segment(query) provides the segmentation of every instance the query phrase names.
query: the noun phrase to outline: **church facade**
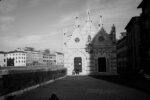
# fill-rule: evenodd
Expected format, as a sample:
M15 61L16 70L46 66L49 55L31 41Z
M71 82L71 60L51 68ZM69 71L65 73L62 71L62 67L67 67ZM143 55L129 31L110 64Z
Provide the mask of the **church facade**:
M116 72L116 67L117 69L116 62L116 30L114 24L112 27L110 34L107 33L104 28L101 22L101 15L100 18L100 24L99 22L98 27L97 29L93 22L90 15L90 12L87 13L87 18L83 26L81 26L78 19L80 18L76 17L75 25L74 29L71 34L68 37L67 32L64 32L64 65L67 69L67 73L68 75L72 75L73 70L78 69L79 71L79 75L87 75L101 72L108 73Z

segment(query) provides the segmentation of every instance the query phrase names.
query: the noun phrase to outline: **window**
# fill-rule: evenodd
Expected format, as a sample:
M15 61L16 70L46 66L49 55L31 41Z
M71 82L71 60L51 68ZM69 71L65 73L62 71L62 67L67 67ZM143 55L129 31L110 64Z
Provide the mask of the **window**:
M4 58L4 63L6 61Z
M17 64L17 61L16 62Z

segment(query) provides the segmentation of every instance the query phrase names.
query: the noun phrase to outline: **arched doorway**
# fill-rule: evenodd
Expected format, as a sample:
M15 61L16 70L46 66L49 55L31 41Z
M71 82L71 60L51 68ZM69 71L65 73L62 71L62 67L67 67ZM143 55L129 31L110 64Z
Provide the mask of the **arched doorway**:
M74 70L79 70L77 71L82 72L82 58L80 57L75 57L74 60Z
M99 57L98 60L98 72L106 72L106 58L104 57Z

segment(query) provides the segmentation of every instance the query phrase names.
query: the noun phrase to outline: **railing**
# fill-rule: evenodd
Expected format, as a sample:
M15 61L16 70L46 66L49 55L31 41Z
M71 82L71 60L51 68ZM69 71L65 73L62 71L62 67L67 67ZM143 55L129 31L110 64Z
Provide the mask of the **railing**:
M60 69L56 68L55 69L45 68L35 68L37 69L29 68L24 68L24 70L20 68L18 69L20 70L8 70L9 72L9 74L7 74L1 75L0 82L0 88L1 88L0 92L0 96L16 91L32 86L38 84L40 84L47 81L59 78L60 77L62 77L66 75L66 71L68 71L64 68L58 68Z

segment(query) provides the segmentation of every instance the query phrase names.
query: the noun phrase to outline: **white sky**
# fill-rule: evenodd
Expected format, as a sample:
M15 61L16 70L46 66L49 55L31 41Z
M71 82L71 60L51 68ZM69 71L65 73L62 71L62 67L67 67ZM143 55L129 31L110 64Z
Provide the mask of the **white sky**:
M75 16L79 16L80 20L84 19L85 21L86 15L87 8L88 9L92 10L91 11L92 18L94 18L95 22L98 22L98 16L100 13L103 17L103 21L104 27L109 34L110 30L111 27L113 23L114 25L115 23L117 33L117 37L119 37L119 33L123 31L125 31L124 28L127 24L131 18L131 17L140 15L141 11L141 10L136 8L140 4L141 0L2 0L0 3L0 51L4 50L5 51L13 50L19 47L24 47L28 46L33 47L37 49L44 49L48 48L50 49L61 50L62 48L62 39L63 31L64 27L69 29L73 27L74 23Z

